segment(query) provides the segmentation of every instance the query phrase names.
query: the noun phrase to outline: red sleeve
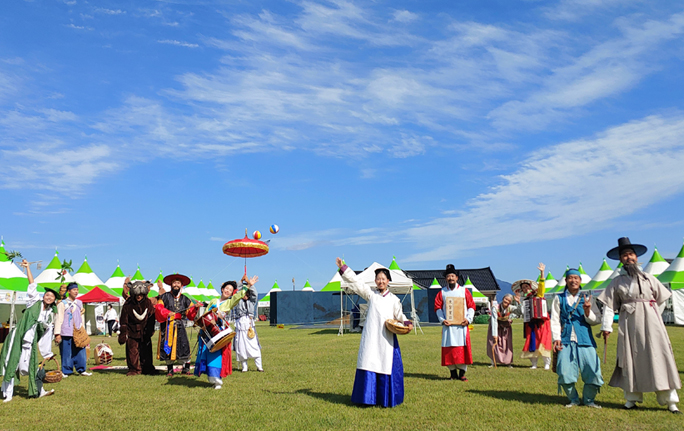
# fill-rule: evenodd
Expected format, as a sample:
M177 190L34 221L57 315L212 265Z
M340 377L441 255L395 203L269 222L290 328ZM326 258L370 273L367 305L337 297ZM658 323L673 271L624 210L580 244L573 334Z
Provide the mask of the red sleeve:
M172 313L168 309L164 308L164 303L160 300L155 306L155 317L157 321L161 323L166 322L168 315Z
M196 316L199 309L199 307L191 306L186 312L186 316L188 320L192 320L194 321Z
M441 309L443 308L443 300L442 291L440 290L437 294L435 298L434 307L434 311L436 312Z
M466 302L467 308L475 310L476 308L471 292L467 289L465 290Z

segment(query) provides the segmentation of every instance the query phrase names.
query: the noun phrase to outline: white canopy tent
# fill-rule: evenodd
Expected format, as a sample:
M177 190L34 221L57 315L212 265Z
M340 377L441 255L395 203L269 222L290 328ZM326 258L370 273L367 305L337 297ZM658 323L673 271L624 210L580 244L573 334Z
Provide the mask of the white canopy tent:
M413 293L414 287L413 280L406 275L402 270L393 269L389 269L392 280L389 284L388 290L395 295L408 295L410 298L411 308L410 319L413 323L416 334L418 329L422 330L415 308L415 301ZM375 270L379 268L384 268L384 266L374 261L370 266L360 273L356 275L358 281L365 284L375 291ZM349 286L341 277L337 271L331 282L336 281L336 277L339 277L341 291L340 298L340 329L337 335L343 335L344 325L344 293L350 294L347 290Z

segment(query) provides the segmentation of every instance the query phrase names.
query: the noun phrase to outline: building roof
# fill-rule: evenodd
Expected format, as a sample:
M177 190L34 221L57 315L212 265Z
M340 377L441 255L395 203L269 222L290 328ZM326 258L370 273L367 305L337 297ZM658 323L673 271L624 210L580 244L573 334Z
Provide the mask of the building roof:
M459 284L464 286L468 277L473 285L479 290L484 293L493 293L498 292L500 288L490 267L476 269L457 269L459 276ZM414 283L427 290L432 284L435 278L441 286L446 286L446 281L443 275L444 269L437 270L403 270L409 277L413 279Z

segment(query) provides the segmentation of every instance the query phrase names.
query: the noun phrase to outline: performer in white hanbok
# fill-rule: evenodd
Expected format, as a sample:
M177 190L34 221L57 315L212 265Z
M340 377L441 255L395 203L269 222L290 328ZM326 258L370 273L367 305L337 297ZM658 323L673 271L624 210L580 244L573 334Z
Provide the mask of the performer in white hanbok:
M612 330L614 310L619 312L617 351L617 364L608 385L623 389L626 402L624 408L631 409L638 407L636 403L643 402L643 392L655 392L659 405L667 405L669 411L675 414L681 414L677 406L679 401L677 390L681 388L681 381L669 337L661 316L662 309L672 294L658 279L644 272L638 264L637 257L646 253L647 248L639 244L631 244L628 237L618 239L618 246L610 250L606 255L612 259L619 259L623 265L618 276L614 278L597 299L605 305L602 327L604 337L608 337Z
M465 376L468 365L473 363L469 330L469 326L473 321L475 309L475 304L471 293L465 287L458 284L458 274L453 264L448 264L444 273L447 285L438 292L433 307L442 326L441 364L450 370L450 380L469 381ZM451 325L446 318L447 297L459 297L464 298L464 320Z
M355 272L338 257L336 261L340 274L347 285L345 289L348 293L357 294L368 302L367 315L361 338L357 362L357 369L351 399L353 403L367 405L378 405L384 407L393 407L402 403L404 398L403 367L400 349L396 336L385 327L385 322L391 318L402 322L412 330L413 326L403 313L401 303L397 297L388 290L391 274L387 268L376 268L375 282L378 290L373 290L368 286L357 280Z
M260 345L253 318L256 307L258 294L253 284L249 285L250 281L245 274L242 279L242 287L249 286L249 289L244 296L232 310L232 318L235 322L236 335L234 339L234 346L238 362L242 365L242 372L248 372L248 359L253 358L258 372L264 372L262 363L261 350ZM252 283L255 283L258 278L257 276Z

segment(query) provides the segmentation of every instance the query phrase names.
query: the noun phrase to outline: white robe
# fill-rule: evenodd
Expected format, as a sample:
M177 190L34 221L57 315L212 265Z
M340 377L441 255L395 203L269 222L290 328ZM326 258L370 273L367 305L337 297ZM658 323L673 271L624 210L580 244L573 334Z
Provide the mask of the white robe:
M342 277L349 286L344 289L349 293L357 294L368 302L368 308L365 326L362 333L357 361L357 369L369 371L381 374L390 375L392 371L394 342L394 334L385 328L385 320L394 319L404 322L408 320L402 310L401 303L397 297L387 290L384 294L372 290L366 285L357 280L356 275L352 269L347 268Z

